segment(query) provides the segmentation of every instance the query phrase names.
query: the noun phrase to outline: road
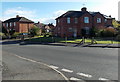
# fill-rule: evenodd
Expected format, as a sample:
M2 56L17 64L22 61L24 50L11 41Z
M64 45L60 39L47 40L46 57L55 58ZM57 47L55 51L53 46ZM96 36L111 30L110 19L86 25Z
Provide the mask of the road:
M16 54L23 57L31 59L37 61L43 62L47 64L51 65L55 68L60 71L64 74L69 78L74 78L88 80L103 80L107 79L112 80L118 80L118 49L114 48L115 49L109 48L95 48L71 47L57 46L39 45L19 45L16 44L12 45L3 45L2 50L5 51Z

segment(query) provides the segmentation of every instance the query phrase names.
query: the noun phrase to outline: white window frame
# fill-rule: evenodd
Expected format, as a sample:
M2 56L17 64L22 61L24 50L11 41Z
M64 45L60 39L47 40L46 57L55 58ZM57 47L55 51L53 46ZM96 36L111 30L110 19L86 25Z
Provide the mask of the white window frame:
M78 18L73 19L75 20L75 24L79 23L78 22Z
M70 24L70 17L67 17L67 23Z
M97 18L97 23L101 23L101 18Z
M84 23L89 23L89 17L84 17Z

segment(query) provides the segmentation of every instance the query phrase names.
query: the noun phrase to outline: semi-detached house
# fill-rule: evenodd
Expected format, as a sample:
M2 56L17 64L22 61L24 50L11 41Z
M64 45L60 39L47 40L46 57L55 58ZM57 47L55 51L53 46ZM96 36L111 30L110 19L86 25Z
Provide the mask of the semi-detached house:
M9 29L14 29L16 33L17 32L22 33L26 33L33 27L34 23L34 22L24 17L19 17L19 15L17 15L16 18L11 18L7 20L5 20L2 24L4 28Z
M81 36L81 32L82 30L80 29L84 29L86 32L86 34L89 34L90 29L94 27L98 28L98 29L109 26L112 26L112 19L115 19L113 18L112 18L109 16L104 15L99 12L88 12L86 7L84 7L80 10L82 11L69 11L65 13L57 18L56 19L56 25L55 34L56 36L65 37L65 36L70 37L76 37Z

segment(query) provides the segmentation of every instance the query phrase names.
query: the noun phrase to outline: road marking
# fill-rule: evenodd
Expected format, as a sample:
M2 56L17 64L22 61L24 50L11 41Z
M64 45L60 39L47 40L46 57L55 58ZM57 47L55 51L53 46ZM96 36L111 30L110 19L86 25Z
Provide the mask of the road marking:
M49 67L56 69L60 68L59 67L51 65Z
M72 73L74 71L66 69L62 69L62 71Z
M110 79L103 78L99 78L99 80L108 80Z
M82 80L74 77L71 77L70 80Z
M77 73L77 75L78 75L90 78L93 76L89 74L80 73Z
M22 59L33 62L45 65L45 66L49 67L50 66L46 64L41 62L36 61L31 59L25 58L21 56L19 56L15 54L13 55L15 56ZM52 69L58 73L68 82L70 82L68 78L61 72L56 69L52 68L50 69Z

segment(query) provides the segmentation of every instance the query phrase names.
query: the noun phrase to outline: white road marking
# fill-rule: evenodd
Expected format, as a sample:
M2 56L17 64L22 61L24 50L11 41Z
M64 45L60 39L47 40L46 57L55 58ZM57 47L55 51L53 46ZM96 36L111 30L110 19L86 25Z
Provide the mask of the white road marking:
M74 71L66 69L62 69L62 71L72 73Z
M14 54L14 56L15 56L22 59L33 62L45 65L45 66L49 67L50 66L46 64L41 62L38 62L34 60L22 57L23 56L19 56ZM53 70L57 72L68 82L69 82L69 79L62 73L56 69L52 68Z
M82 80L74 77L71 77L70 80Z
M78 75L90 78L93 76L89 74L80 73L77 73L77 75Z
M108 80L110 79L103 78L99 78L99 80Z
M59 67L51 65L49 67L56 69L60 68Z

